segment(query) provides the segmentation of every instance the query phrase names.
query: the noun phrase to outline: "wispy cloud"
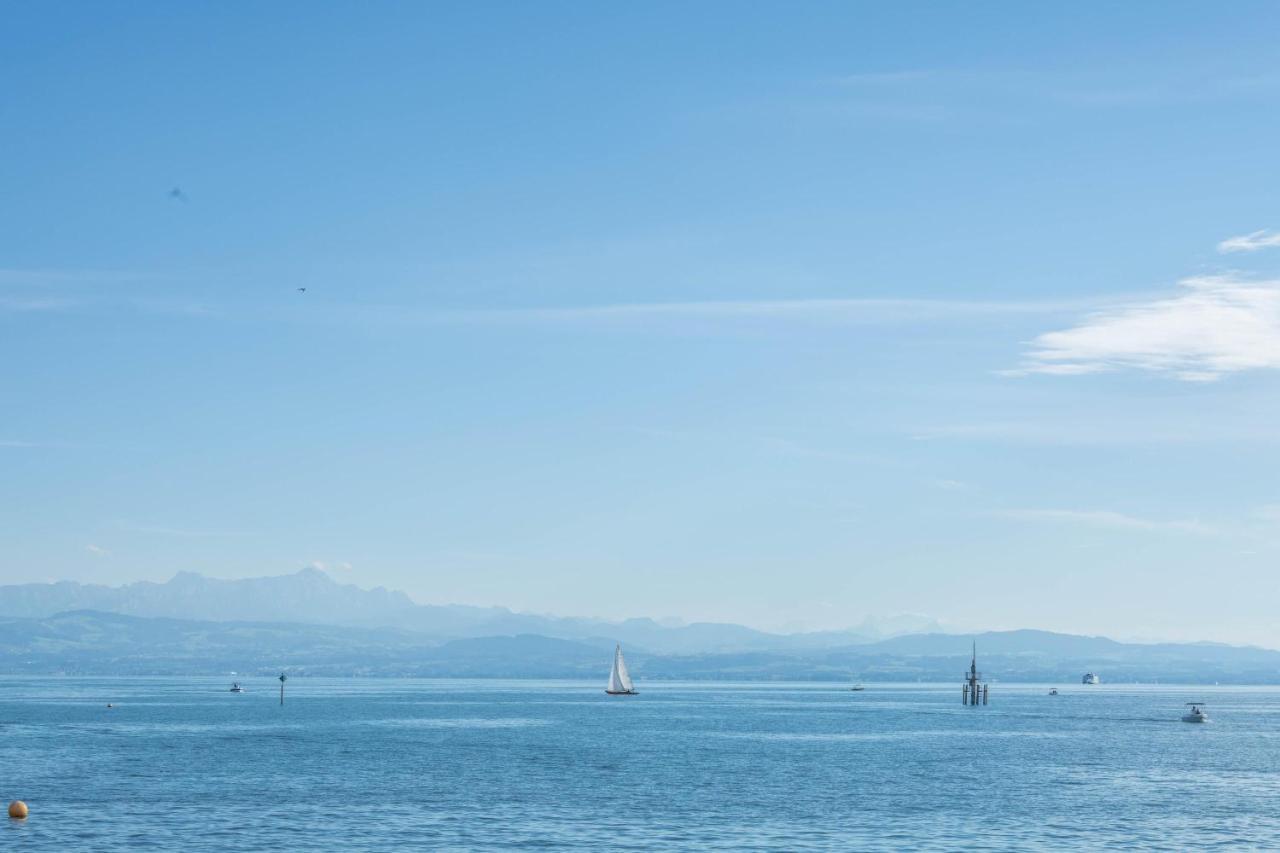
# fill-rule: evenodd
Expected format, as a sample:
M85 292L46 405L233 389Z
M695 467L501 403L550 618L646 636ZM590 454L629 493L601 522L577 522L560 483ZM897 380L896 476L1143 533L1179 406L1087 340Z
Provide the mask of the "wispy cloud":
M853 452L814 446L787 438L775 437L762 438L761 444L783 455L828 461L861 464L878 461L877 454L861 452Z
M1153 520L1108 510L1026 509L1015 509L994 513L1000 517L1024 521L1075 524L1110 529L1145 531L1168 531L1201 534L1211 534L1217 532L1214 528L1197 520Z
M130 298L131 284L151 285L172 280L174 276L122 270L62 269L38 268L31 269L0 268L0 312L52 312L114 307L120 304L139 310L169 313L181 313L188 310L184 301L175 309L165 301Z
M1280 504L1269 504L1256 508L1254 515L1268 522L1280 523Z
M970 487L967 483L952 479L935 479L932 484L937 488L948 491L961 491L966 490Z
M244 532L237 531L176 527L148 524L140 524L118 520L111 525L116 529L136 533L183 538L230 537L245 536Z
M1217 248L1220 253L1251 252L1280 246L1280 233L1268 231L1264 229L1240 236L1232 237L1218 243Z
M94 544L88 544L84 547L86 551L97 556L109 556L111 552L106 549Z
M871 462L882 463L884 459L883 455L818 446L808 442L771 434L762 434L740 426L729 435L719 430L697 430L661 428L637 426L629 428L632 432L655 439L712 444L721 449L732 443L745 450L794 457L809 458L826 461L862 464Z
M673 316L729 318L736 317L799 318L817 319L834 318L850 320L867 319L908 319L914 317L996 314L1054 313L1078 307L1082 302L1044 301L1007 301L865 298L846 299L812 299L672 302L662 303L632 303L562 308L543 308L514 312L519 316L535 319L594 319L614 317L640 317Z
M77 304L76 300L58 297L35 297L31 298L17 297L0 297L0 311L9 312L40 312L65 310L73 307Z
M219 310L203 302L157 299L133 299L128 302L133 308L145 313L175 316L196 317L214 317L222 314Z
M948 72L932 69L905 69L897 70L855 72L839 76L833 79L837 85L849 86L853 87L869 85L912 83L931 80L940 77L948 76Z
M1184 381L1208 382L1237 371L1280 368L1280 280L1250 281L1228 275L1191 278L1181 282L1182 292L1173 297L1137 303L1095 313L1073 328L1043 334L1033 340L1032 349L1021 368L1008 372L1015 375L1032 373L1064 375L1088 374L1121 369L1136 369L1170 374Z
M1101 70L1060 72L1022 69L920 68L858 72L827 78L828 82L863 104L869 99L872 103L947 106L946 115L1018 108L1024 114L1028 103L1100 109L1232 100L1266 100L1280 94L1280 75L1270 73L1251 75L1205 75L1191 72L1175 77Z
M30 286L100 284L141 281L155 278L154 274L125 270L64 269L44 268L0 268L0 285Z
M1189 421L1175 421L1155 415L1099 418L1096 412L1084 411L1063 412L1059 409L1051 412L1033 412L1017 419L963 422L931 425L913 429L907 434L913 441L950 441L1006 443L1022 443L1036 445L1103 446L1235 442L1273 445L1280 441L1280 428L1253 421L1241 423L1199 418Z
M293 315L304 319L330 320L343 323L360 322L407 326L462 325L620 326L634 323L679 322L728 323L788 322L821 325L911 325L969 318L1063 314L1094 309L1114 301L1095 298L1062 300L958 300L919 298L804 298L800 299L617 303L573 306L466 309L416 309L412 307L388 305L354 305L332 306Z

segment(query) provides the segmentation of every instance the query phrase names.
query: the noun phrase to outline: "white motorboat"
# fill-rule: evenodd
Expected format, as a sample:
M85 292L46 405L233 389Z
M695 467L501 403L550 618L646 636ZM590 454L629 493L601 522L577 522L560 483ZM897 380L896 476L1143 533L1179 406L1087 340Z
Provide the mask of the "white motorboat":
M610 695L634 695L639 692L635 689L626 666L619 643L615 649L615 655L609 678L608 685L605 692Z
M229 691L229 692L236 693L241 693L245 692L244 687L240 686L238 682L234 682Z
M1057 688L1052 688L1048 691L1048 695L1055 696L1059 695L1059 692Z
M1203 709L1204 703L1187 703L1191 710L1182 716L1182 721L1189 723L1205 723L1209 722L1209 717Z
M1087 685L1096 685L1100 684L1100 680L1099 676L1092 672L1087 672L1082 678L1082 684Z

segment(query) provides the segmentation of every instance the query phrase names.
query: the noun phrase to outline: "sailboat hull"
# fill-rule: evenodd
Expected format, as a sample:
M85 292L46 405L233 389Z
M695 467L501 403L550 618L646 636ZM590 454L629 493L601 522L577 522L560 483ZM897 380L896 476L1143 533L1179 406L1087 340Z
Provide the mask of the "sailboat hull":
M634 690L615 691L607 690L604 692L608 695L638 695L638 691Z

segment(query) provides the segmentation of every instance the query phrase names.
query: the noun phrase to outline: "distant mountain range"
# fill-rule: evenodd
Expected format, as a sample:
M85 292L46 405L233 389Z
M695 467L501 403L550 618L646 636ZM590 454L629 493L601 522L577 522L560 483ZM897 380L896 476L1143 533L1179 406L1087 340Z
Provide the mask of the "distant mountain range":
M980 668L993 680L1077 683L1083 671L1098 671L1107 682L1280 683L1280 651L1215 644L1132 644L1107 639L1029 630L960 635L931 632L877 640L851 632L778 635L726 623L667 627L645 618L616 623L519 614L500 608L421 606L401 593L339 584L318 570L233 582L182 573L166 584L139 583L117 588L63 583L0 587L0 673L272 675L285 668L293 674L446 677L530 677L605 678L614 642L624 643L632 671L638 679L957 681L969 661L970 640L977 642Z
M90 611L72 611L38 619L0 618L0 674L47 673L102 675L140 674L273 675L284 669L295 675L604 679L614 643L604 638L573 640L530 634L439 640L403 629L260 622L217 622L128 616ZM1098 671L1108 682L1280 683L1280 651L1209 644L1142 645L1038 631L978 633L979 665L992 680L1076 683L1085 670ZM679 654L659 653L638 645L627 647L630 669L639 680L685 679L698 680L956 681L968 663L970 637L930 634L841 647Z
M117 587L65 582L0 586L0 617L41 618L68 611L85 610L144 617L209 621L279 622L303 624L402 629L440 640L526 634L578 640L603 637L659 652L676 654L795 648L818 648L872 641L884 635L838 632L780 635L727 623L697 623L673 628L644 617L617 622L516 613L501 607L417 605L403 592L338 583L322 571L310 568L289 575L226 581L183 571L166 583L139 582Z

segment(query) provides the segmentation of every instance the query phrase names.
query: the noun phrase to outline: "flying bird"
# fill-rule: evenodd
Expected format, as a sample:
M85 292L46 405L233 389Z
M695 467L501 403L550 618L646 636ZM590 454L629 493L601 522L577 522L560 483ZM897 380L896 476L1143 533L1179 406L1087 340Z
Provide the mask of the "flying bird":
M305 293L307 289L306 287L298 287L296 291L301 292Z
M172 200L184 202L184 203L188 201L187 197L180 187L173 187L167 194L168 198Z

